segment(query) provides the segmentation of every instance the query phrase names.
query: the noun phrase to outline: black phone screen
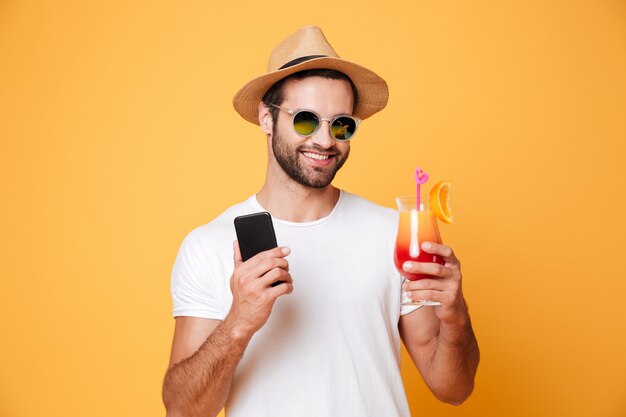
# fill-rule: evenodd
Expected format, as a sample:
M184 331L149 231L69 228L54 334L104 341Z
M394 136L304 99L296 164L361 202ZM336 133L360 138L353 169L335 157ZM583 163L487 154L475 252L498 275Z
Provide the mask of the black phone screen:
M247 260L260 252L268 250L277 247L277 243L270 213L264 212L257 213L236 217L234 221L237 237L243 261Z

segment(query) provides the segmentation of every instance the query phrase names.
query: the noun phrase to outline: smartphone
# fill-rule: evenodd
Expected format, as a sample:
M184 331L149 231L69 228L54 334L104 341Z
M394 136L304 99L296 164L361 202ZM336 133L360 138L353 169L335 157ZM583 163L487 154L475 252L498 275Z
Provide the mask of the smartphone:
M260 252L268 250L277 247L277 243L271 216L267 211L236 217L234 221L235 228L243 261L246 261Z
M277 242L271 216L267 211L247 215L239 216L234 219L234 223L239 246L243 261L247 260L261 252L277 247ZM284 282L282 281L277 281L270 286L275 286Z

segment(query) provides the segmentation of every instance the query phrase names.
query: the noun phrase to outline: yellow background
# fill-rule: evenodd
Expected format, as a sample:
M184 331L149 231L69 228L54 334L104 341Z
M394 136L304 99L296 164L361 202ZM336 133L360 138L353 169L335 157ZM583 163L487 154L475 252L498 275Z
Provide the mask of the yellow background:
M465 290L482 353L475 394L460 408L440 404L431 396L405 355L402 370L414 416L626 416L626 321L624 260L626 152L626 2L617 0L505 1L318 1L314 2L18 1L0 1L0 115L1 235L0 327L1 331L0 416L133 416L164 415L160 392L173 330L168 277L182 238L192 229L260 189L265 173L265 141L258 127L244 122L231 108L231 97L246 81L264 72L270 48L303 24L319 24L339 54L376 71L388 81L391 93L388 109L362 124L349 161L337 177L336 185L393 208L393 196L412 192L412 171L416 163L430 172L432 180L451 179L456 224L441 226L442 238L454 248L463 264Z

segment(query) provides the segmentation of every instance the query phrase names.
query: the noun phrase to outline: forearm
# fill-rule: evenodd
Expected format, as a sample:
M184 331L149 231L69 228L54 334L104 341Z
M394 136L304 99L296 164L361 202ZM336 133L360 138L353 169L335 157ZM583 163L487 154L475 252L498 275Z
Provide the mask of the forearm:
M253 333L240 330L229 316L218 325L201 346L193 355L171 367L166 374L163 387L163 400L169 417L184 416L216 416L225 404L230 388L234 372Z
M428 379L430 388L440 400L457 405L463 402L472 392L474 385L474 380L479 360L479 349L468 315L464 322L452 325L442 323L440 329L435 348L428 370Z

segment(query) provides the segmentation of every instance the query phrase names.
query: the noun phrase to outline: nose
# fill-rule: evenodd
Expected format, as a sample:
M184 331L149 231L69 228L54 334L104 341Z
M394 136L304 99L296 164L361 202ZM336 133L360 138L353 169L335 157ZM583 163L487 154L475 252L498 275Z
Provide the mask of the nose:
M333 146L335 140L330 134L330 119L322 119L321 124L319 128L315 134L310 137L312 142L324 149L327 149Z

